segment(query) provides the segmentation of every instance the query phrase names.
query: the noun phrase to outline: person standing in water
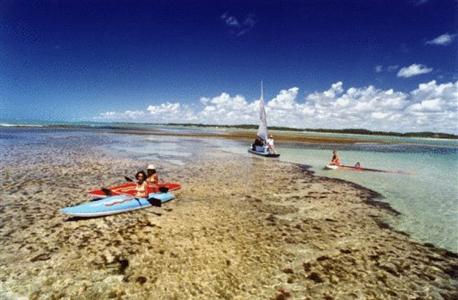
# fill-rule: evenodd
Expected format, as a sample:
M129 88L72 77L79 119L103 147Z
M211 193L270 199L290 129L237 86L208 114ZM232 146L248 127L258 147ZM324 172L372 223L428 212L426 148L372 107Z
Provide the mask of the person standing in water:
M268 137L266 142L267 148L270 153L276 154L275 146L274 144L274 140L272 135L268 135L270 136Z
M333 165L340 166L341 164L340 158L338 157L337 152L336 150L333 150L333 154L330 164Z

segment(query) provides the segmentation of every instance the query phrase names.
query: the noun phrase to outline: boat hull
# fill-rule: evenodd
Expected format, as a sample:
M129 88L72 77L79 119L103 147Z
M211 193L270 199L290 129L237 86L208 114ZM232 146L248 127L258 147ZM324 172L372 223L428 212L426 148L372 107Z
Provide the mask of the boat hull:
M341 170L360 171L372 172L389 173L395 173L392 171L383 170L377 169L365 168L352 166L342 165L326 165L324 168L324 169L329 170Z
M168 193L158 193L150 194L148 198L136 198L129 195L122 195L107 197L100 200L84 203L74 206L61 209L61 212L67 215L79 217L96 217L117 214L135 210L149 207L153 205L158 206L175 198L174 194Z
M89 193L91 197L98 198L103 198L109 196L113 196L120 195L128 194L134 196L136 193L136 183L134 182L128 182L117 186L109 187L106 189L112 192L111 193L110 195L107 195L103 190L99 189L90 191ZM161 188L163 187L168 188L169 191L175 191L180 189L181 185L178 183L160 183L157 188ZM157 190L153 192L158 192L158 190Z
M248 152L253 154L265 157L269 157L273 158L278 157L281 155L279 154L275 154L267 152L261 152L255 151L251 149L248 149Z
M336 165L331 165L329 164L325 166L324 169L329 170L336 170L340 167Z

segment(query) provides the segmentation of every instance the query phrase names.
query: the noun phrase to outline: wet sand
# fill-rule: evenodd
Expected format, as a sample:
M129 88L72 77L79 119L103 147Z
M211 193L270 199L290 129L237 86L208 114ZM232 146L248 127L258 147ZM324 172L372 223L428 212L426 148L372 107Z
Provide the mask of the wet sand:
M122 177L144 167L146 162L112 156L108 153L96 152L82 140L75 139L59 146L37 145L33 152L11 147L9 156L0 162L0 299L15 299L21 296L32 299L105 299L109 298L130 299L289 299L457 299L458 293L458 255L429 245L417 243L404 234L391 229L385 221L389 218L396 218L396 212L381 202L374 201L375 193L352 183L314 176L302 167L273 160L225 153L213 154L203 151L182 167L156 162L163 178L181 182L184 188L176 193L177 199L160 207L100 218L84 219L69 218L59 213L59 208L86 201L89 187L122 183Z

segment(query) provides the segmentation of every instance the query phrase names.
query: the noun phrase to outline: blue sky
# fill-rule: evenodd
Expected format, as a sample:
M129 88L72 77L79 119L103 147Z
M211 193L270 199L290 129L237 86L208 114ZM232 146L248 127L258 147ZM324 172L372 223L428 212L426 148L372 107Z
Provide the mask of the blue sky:
M375 118L380 123L369 124L350 118L341 124L326 126L325 119L320 126L384 127L403 130L429 128L428 122L445 122L430 127L437 130L456 131L446 123L456 117L457 45L457 2L453 0L339 1L103 1L35 1L6 0L0 3L0 120L72 120L185 121L209 123L222 120L205 117L205 109L211 105L222 114L234 113L225 123L256 122L256 116L239 118L231 107L251 109L259 93L259 81L264 80L266 101L270 101L285 92L297 87L293 100L296 109L309 110L310 114L304 113L293 123L281 120L288 114L272 116L273 123L300 127L310 125L307 120L319 113L320 104L311 107L313 95L332 90L331 85L342 82L342 90L337 92L328 108L338 113L356 106L338 106L339 97L348 98L351 87L365 92L371 85L380 92L371 96L377 98L391 89L406 96L396 108L413 119L403 129L390 126L388 118ZM434 90L420 100L415 90L434 80ZM437 119L423 119L418 126L418 109L424 114L429 108ZM271 114L275 114L274 108L288 110L277 101L268 106ZM379 117L384 114L382 98L378 110L369 111ZM225 107L215 107L222 101L229 101ZM243 98L244 104L237 103L237 95ZM440 89L446 89L446 95L437 94ZM443 116L437 120L438 106ZM410 107L416 104L415 117ZM358 98L354 105L366 100ZM433 102L439 97L441 105ZM179 117L187 113L189 118ZM330 118L333 114L320 117Z

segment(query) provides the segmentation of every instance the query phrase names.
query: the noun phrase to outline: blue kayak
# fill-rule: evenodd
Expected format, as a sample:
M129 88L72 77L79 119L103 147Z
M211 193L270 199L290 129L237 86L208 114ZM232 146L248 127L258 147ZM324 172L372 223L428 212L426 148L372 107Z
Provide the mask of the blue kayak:
M122 195L107 197L96 201L84 203L74 206L61 209L61 212L68 215L80 217L92 217L103 216L121 213L153 206L159 206L163 203L174 199L176 197L171 193L168 192L164 193L158 193L150 194L148 198L137 198L127 195Z

